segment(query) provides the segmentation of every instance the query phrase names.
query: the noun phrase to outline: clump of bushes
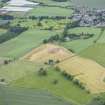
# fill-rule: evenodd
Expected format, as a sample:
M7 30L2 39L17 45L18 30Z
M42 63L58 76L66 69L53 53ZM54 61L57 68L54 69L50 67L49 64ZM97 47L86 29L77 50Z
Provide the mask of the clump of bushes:
M10 63L11 62L13 61L9 59L10 60L4 60L4 65L6 65Z
M44 64L49 65L54 65L60 62L59 60L55 60L55 62L53 59L49 59L47 63L46 61Z
M47 70L43 69L45 68L40 68L38 71L38 75L42 76L46 76L47 74Z
M53 81L52 83L55 85L58 84L58 80L56 79L54 80Z
M62 71L62 75L68 80L73 80L74 78L75 77L69 74L64 71Z
M59 72L62 70L60 68L56 66L54 69Z
M77 79L75 79L74 78L73 83L78 86L82 89L86 89L85 88L84 84Z
M5 82L5 80L6 79L2 78L1 77L0 82Z
M85 88L84 84L77 79L74 78L75 76L69 74L64 71L62 71L62 75L68 80L73 81L73 83L82 89L86 89Z

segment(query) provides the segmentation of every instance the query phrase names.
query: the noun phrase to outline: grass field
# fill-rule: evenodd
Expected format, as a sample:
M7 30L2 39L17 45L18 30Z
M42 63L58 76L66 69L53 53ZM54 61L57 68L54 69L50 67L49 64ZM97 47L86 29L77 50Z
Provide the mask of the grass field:
M100 38L99 37L98 43L105 43L105 30Z
M96 44L95 44L89 47L81 52L80 55L84 57L89 58L94 60L105 67L105 56L104 58L105 54L105 43L98 43ZM103 40L104 40L104 39L103 38Z
M30 89L17 88L1 87L0 88L0 105L7 105L5 104L12 105L74 105L72 104L71 104L55 96L54 96L47 91L43 90L39 90L38 88L38 90Z
M15 87L33 88L34 89L44 89L49 91L53 94L62 98L70 102L81 104L87 103L87 102L91 100L92 96L93 95L89 94L83 90L79 88L79 87L75 85L70 81L63 77L61 73L56 71L54 70L56 69L50 68L48 69L47 70L47 76L42 76L41 78L38 74L37 70L35 71L33 72L35 73L30 74L32 73L29 73L25 76L15 81L11 82L10 86ZM56 80L59 82L57 84L53 84L53 81Z
M35 17L40 16L72 16L70 15L74 12L70 9L68 9L57 7L50 7L44 6L40 6L32 10L28 13L27 12L27 16L37 16Z
M92 96L93 95L89 94L85 91L81 89L77 86L73 84L74 83L70 81L63 77L61 73L56 71L56 70L51 67L52 68L47 68L48 71L47 72L48 75L44 77L43 76L41 77L39 76L37 71L44 65L38 64L34 62L23 61L21 60L22 61L17 61L10 64L6 66L0 66L0 78L1 78L5 79L5 83L11 87L21 87L25 89L26 88L40 89L44 89L49 91L55 95L60 97L70 102L79 103L83 104L86 103L91 100ZM58 80L58 84L54 85L53 82L54 80ZM81 98L82 97L84 98Z
M78 28L71 29L70 28L69 33L74 33L79 34L83 32L84 33L88 33L93 34L95 35L91 38L83 40L85 39L83 39L75 40L62 43L60 44L66 48L71 49L76 53L78 54L79 53L90 46L93 45L95 40L96 40L100 33L101 32L99 28L89 27L80 27Z
M4 57L17 58L24 55L26 53L31 50L31 49L36 47L42 43L43 39L45 39L53 35L54 35L60 31L56 32L55 30L53 33L53 31L37 30L32 29L31 31L31 29L23 33L19 36L2 44L0 44L0 56Z
M23 77L29 73L29 74L33 72L41 66L41 64L37 64L29 62L23 61L18 61L14 62L10 64L5 66L5 65L0 66L0 78L4 78L6 83L8 84L9 83L14 80L16 80Z

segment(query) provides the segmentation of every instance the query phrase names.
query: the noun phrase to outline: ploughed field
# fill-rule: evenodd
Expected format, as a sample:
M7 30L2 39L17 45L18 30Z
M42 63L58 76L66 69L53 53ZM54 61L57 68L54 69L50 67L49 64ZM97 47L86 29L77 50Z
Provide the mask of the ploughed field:
M80 81L85 86L86 90L88 90L92 93L96 93L105 92L105 81L104 83L105 75L105 68L100 65L94 61L89 59L83 58L76 55L66 49L62 47L51 44L45 44L40 47L33 50L33 51L28 54L27 54L22 58L24 59L28 59L30 61L36 61L42 63L48 62L48 60L51 60L58 61L60 62L55 65L57 66L62 70L68 73L69 74L74 76L74 81L75 79Z

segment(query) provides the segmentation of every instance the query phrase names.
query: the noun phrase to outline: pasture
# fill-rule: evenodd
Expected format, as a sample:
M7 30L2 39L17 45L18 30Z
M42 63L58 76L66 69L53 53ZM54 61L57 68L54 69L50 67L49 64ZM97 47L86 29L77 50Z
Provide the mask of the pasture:
M91 46L90 46L86 49L81 52L80 55L81 56L87 58L92 59L99 63L100 64L105 67L105 43L99 43L95 44ZM101 40L105 40L104 38ZM103 35L103 37L104 37L104 36ZM99 41L100 41L100 40L99 39Z
M93 95L89 94L85 91L81 89L77 86L72 83L72 82L68 80L63 76L62 76L61 72L56 71L55 68L51 67L52 68L46 68L47 70L47 76L41 77L38 75L38 71L40 68L45 66L42 65L36 62L31 62L20 60L22 61L17 61L4 66L0 66L0 78L1 78L5 79L5 83L12 88L14 87L18 88L18 87L26 89L26 88L37 89L46 90L58 97L62 97L60 98L64 99L69 102L78 103L77 105L80 103L81 104L87 103L87 102L91 100L92 96ZM59 82L57 84L53 84L53 81L56 80ZM20 102L22 101L17 101ZM84 98L81 98L82 97Z
M70 81L68 80L63 76L62 76L61 72L56 71L55 68L51 67L50 68L46 68L47 70L47 74L46 76L42 76L38 75L38 70L40 69L34 68L33 71L35 72L29 73L31 72L27 72L27 75L14 81L10 82L9 86L10 85L12 87L19 87L26 88L39 89L43 89L48 91L55 95L55 96L60 97L65 100L69 102L72 102L78 104L76 105L80 104L84 104L90 101L92 97L92 95L87 93L87 92L81 89ZM54 81L56 80L58 81L57 84L54 84L53 81ZM22 70L19 64L18 67L19 65L18 69ZM28 68L29 70L31 69L32 71L32 68ZM18 70L16 69L18 68L14 69L14 70ZM39 66L42 67L44 66Z
M27 75L28 74L33 73L37 68L38 70L38 65L40 68L41 64L35 64L30 62L24 61L17 61L12 63L11 63L8 65L4 65L0 66L0 79L3 78L5 79L5 83L8 84L13 81L23 77Z
M41 6L37 6L39 7L32 9L29 13L28 11L27 16L37 16L35 17L42 16L51 16L49 17L54 16L71 16L71 15L73 12L73 10L64 8L57 7L53 7Z
M98 43L105 43L105 29L103 33L101 36L98 41Z
M61 45L68 49L72 49L76 54L78 54L85 49L94 44L94 42L98 37L100 35L101 29L100 28L88 27L77 27L79 28L74 28L69 30L68 33L72 33L76 34L85 33L94 34L94 36L88 39L82 39L70 41L65 42L61 43Z

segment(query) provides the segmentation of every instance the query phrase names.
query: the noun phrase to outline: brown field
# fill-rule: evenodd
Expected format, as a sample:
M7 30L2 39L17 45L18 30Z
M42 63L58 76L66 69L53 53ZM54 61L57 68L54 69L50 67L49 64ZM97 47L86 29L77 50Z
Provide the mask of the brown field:
M63 70L70 74L75 76L75 79L77 79L81 81L88 90L90 90L91 93L94 93L105 92L105 81L104 83L105 75L105 68L93 61L88 59L83 58L76 56L72 58L64 61L58 64L59 67Z
M74 54L70 52L66 49L62 47L56 46L58 45L50 44L47 44L43 45L33 50L31 50L33 51L29 53L22 58L24 58L29 60L30 61L45 62L49 60L49 59L53 59L55 61L57 60L61 61L69 57L72 57Z
M56 65L62 69L60 70L66 71L68 74L76 76L75 77L75 79L77 79L82 83L83 83L86 88L87 89L92 93L96 93L105 92L105 81L104 83L105 77L105 68L100 65L94 61L77 56L71 52L64 48L56 45L50 44L46 44L44 45L43 45L35 49L34 50L23 57L24 59L28 59L30 61L45 62L49 60L49 59L58 60L60 61L60 63Z

